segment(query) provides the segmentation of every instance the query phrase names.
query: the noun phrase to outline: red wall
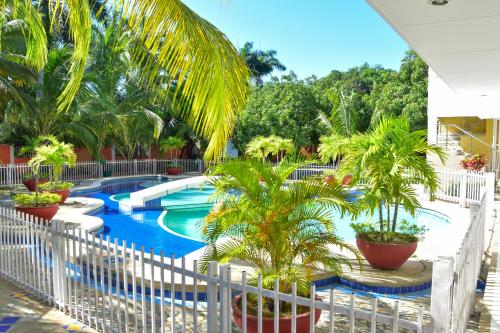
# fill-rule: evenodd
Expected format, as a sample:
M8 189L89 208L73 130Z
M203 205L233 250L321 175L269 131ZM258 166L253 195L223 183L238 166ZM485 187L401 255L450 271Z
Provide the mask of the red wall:
M9 164L10 162L10 145L4 144L0 144L0 164Z

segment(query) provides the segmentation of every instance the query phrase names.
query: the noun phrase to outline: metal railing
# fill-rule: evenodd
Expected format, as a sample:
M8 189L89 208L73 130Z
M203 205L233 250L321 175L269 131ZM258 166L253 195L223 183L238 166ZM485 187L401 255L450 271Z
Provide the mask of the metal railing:
M278 332L278 325L285 325L280 319L279 307L275 306L272 314L262 312L264 300L276 305L281 302L289 302L291 314L284 314L291 319L291 333L304 332L304 323L311 333L317 330L354 332L357 328L367 332L375 332L379 330L418 332L426 332L430 329L421 308L407 312L403 301L395 300L388 310L387 302L372 298L362 300L363 296L346 295L347 300L342 299L332 290L323 298L316 298L316 286L311 284L310 297L299 296L294 285L292 294L279 291L279 280L275 281L275 290L262 289L262 278L257 276L257 285L249 284L250 272L233 273L230 265L220 266L215 262L210 262L207 273L199 272L197 261L187 264L185 258L177 259L173 257L166 258L164 252L147 251L133 243L128 246L127 242L86 232L55 220L49 223L0 207L0 277L39 297L79 321L101 332L225 332L238 331L231 320L235 310L235 295L241 295L241 301L236 305L241 313L242 332L248 332L251 325L257 325L262 333L263 322L271 320L276 326L274 332ZM255 300L256 305L251 312L250 299ZM304 318L303 311L316 315ZM316 314L324 313L318 324Z
M455 124L446 124L438 121L437 128L437 139L436 144L443 144L446 149L448 148L450 139L450 132L449 128L452 128L456 130L460 133L467 136L469 139L469 146L468 152L471 156L473 153L473 142L475 141L487 148L490 154L489 169L490 171L499 170L500 156L500 151L490 144L481 139L474 134L459 126ZM444 143L440 141L440 135L443 135L444 130Z

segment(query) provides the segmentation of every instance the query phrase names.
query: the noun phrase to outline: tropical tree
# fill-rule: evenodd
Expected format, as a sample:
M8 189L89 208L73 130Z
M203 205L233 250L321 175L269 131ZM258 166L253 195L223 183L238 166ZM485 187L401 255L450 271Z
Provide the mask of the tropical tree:
M255 137L247 146L245 152L249 156L255 158L261 158L264 162L269 155L273 156L277 156L278 162L285 153L292 153L295 149L294 145L292 140L279 137L279 136L272 135L267 137L259 136Z
M240 50L240 54L244 57L245 61L251 72L252 77L257 85L262 85L263 81L263 77L268 75L272 73L275 69L281 71L285 71L286 67L276 58L277 50L267 50L253 49L253 42L246 42Z
M151 89L157 88L157 78L162 75L166 77L161 98L172 102L182 115L199 134L210 138L205 157L211 158L219 148L223 147L230 136L237 116L246 97L249 73L247 67L235 48L219 30L191 10L179 0L164 1L158 0L134 0L132 1L112 1L106 5L123 25L125 29L135 40L132 46L131 53L135 62L140 65L139 76L144 85ZM7 0L0 3L0 22L6 22L8 18L26 20L27 52L26 59L38 72L47 64L47 36L39 10L47 9L49 14L44 17L49 20L51 30L66 29L73 45L68 72L69 78L62 91L57 98L57 110L64 112L69 110L80 88L84 76L91 47L92 13L87 0L57 1L47 6L45 1L37 1Z
M162 155L167 153L168 152L170 156L170 160L173 156L172 152L175 150L183 148L185 146L186 142L185 140L179 137L174 136L170 136L160 141L159 146L159 151Z
M53 136L45 136L40 138L40 140L44 141L48 144L43 144L35 148L35 155L28 163L29 166L33 168L35 174L38 174L40 166L45 165L51 165L52 167L51 177L53 188L57 190L61 178L64 166L74 167L76 164L76 155L73 149L73 145L59 141L58 139Z
M323 125L318 124L318 116L320 111L325 111L314 93L310 84L297 78L296 74L292 73L279 78L275 78L259 87L254 87L246 105L244 112L238 120L232 140L240 152L244 152L248 143L256 136L278 135L285 138L291 139L296 147L309 147L318 144L320 136L328 133Z
M333 210L345 211L349 209L344 191L339 184L327 185L321 177L313 177L289 183L287 179L298 168L306 166L308 162L285 160L274 166L257 159L229 160L216 167L212 173L219 176L210 179L215 188L213 199L216 203L202 225L202 231L208 246L202 259L202 269L211 259L226 263L233 259L242 260L254 267L256 274L261 274L264 288L273 289L275 279L279 279L280 291L291 292L292 282L297 282L299 294L308 294L313 274L320 269L326 269L337 273L341 271L343 265L350 266L350 260L339 252L332 250L332 245L357 255L356 250L336 236Z
M425 131L411 131L409 121L404 118L389 118L383 118L374 129L364 134L355 134L348 138L336 134L326 137L322 137L319 153L323 161L341 158L338 173L340 177L348 175L352 176L351 186L358 186L363 180L365 192L364 198L360 201L361 205L373 214L378 210L378 230L357 229L368 233L367 237L372 237L378 241L389 242L405 237L405 231L398 229L399 216L398 216L400 205L412 215L420 205L417 193L414 188L414 184L421 184L432 196L436 191L439 184L437 175L432 165L426 158L426 154L435 154L444 162L445 154L441 148L427 143Z
M131 59L130 50L131 38L118 23L111 20L95 24L89 69L84 77L82 86L77 97L77 110L70 125L74 139L88 148L94 159L100 160L102 149L109 144L114 144L120 153L127 158L133 159L137 147L141 144L146 145L159 137L163 127L163 121L157 113L160 107L153 94L140 80L137 69Z

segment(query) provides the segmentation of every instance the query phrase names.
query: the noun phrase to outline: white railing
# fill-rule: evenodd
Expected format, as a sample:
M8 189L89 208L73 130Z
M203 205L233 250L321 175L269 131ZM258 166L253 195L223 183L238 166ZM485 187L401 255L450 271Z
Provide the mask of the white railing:
M154 174L165 174L167 166L176 166L180 167L182 173L201 173L205 171L205 163L201 160L159 160L151 159L149 160L126 160L104 161L103 163L91 161L85 162L78 162L74 168L65 167L63 171L62 179L66 181L75 181L105 177L109 177ZM10 164L0 166L0 186L4 185L9 186L22 184L23 176L31 173L31 168L26 164ZM49 173L51 166L42 166L40 173Z
M459 169L455 170L449 169L436 169L439 181L439 188L436 194L436 198L445 201L456 202L464 206L472 203L476 203L480 202L481 197L480 195L482 187L486 187L489 193L493 188L494 192L495 181L495 177L494 173L486 172L467 171Z
M129 248L126 241L121 242L86 232L55 220L50 224L19 214L12 210L0 207L0 277L41 298L77 320L101 332L232 332L232 300L235 295L241 295L243 332L247 332L253 317L259 327L263 326L263 299L273 303L288 302L291 308L291 318L292 332L300 333L298 327L300 318L297 314L298 308L309 308L310 313L323 312L320 322L316 324L313 316L306 323L312 333L320 326L322 330L330 332L339 331L353 332L360 328L363 332L388 331L429 332L429 325L424 323L424 315L422 307L409 314L398 300L388 307L387 301L380 304L376 298L360 299L354 294L347 296L347 300L341 298L332 290L322 299L315 298L316 288L311 284L311 297L305 298L297 295L294 287L292 294L279 292L279 281L275 282L275 290L267 290L260 287L262 282L259 276L257 286L246 283L251 277L245 272L233 273L230 266L218 266L216 262L209 263L208 274L198 272L198 263L194 261L188 265L185 259L166 258L163 252L157 253L152 249L146 253L143 245L140 249L133 242ZM255 316L248 313L250 296L256 301ZM278 325L279 310L276 306L271 320Z
M485 240L485 231L490 212L488 208L491 193L487 193L483 187L480 202L471 204L470 211L470 224L454 256L446 257L440 257L433 262L431 306L431 324L435 333L458 333L465 332L470 315L473 310L476 288L483 256Z

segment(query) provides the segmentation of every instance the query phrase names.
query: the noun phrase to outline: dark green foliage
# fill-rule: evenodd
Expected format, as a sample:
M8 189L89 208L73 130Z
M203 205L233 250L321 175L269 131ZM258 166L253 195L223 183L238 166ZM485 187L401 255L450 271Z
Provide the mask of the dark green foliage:
M371 66L367 64L344 71L335 70L323 78L312 77L299 81L293 73L272 79L261 86L254 87L249 99L244 113L239 119L232 140L242 153L247 143L257 135L267 136L276 135L293 140L296 147L317 145L319 136L330 131L346 136L350 136L358 132L365 132L370 129L384 116L406 116L412 130L425 129L427 121L427 65L410 49L402 60L400 70L396 71L378 66Z

